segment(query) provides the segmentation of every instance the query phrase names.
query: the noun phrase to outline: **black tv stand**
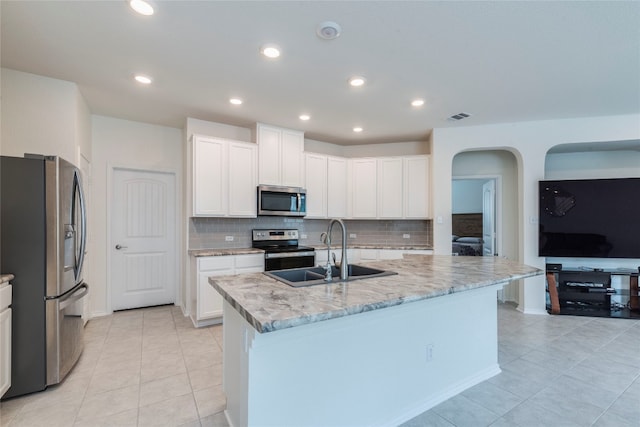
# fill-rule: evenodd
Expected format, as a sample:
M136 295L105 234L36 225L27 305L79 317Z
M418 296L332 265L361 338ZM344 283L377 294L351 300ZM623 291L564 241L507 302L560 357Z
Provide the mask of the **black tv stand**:
M549 301L547 305L547 310L550 314L629 318L640 318L640 299L638 281L639 272L617 270L607 271L603 269L578 270L548 269L546 273ZM629 283L628 288L612 287L612 276L627 276Z

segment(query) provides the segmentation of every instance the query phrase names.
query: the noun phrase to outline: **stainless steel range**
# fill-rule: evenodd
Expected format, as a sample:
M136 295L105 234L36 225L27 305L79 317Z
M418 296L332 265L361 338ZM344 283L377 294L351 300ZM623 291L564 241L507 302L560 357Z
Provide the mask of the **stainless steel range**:
M265 271L269 271L305 267L311 267L315 265L315 251L312 247L298 246L299 234L297 229L254 229L252 233L252 247L261 249L265 251Z

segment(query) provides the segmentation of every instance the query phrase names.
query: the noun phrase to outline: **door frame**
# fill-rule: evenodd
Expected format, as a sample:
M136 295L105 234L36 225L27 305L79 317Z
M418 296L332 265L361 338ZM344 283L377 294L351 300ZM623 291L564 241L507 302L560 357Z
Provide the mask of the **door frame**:
M181 306L182 285L180 280L182 269L182 257L181 216L182 212L180 208L181 205L180 190L181 181L176 170L168 168L151 168L109 163L107 163L107 173L106 191L107 195L106 202L106 240L107 244L106 257L106 307L109 314L113 314L112 303L112 276L111 278L112 264L111 249L113 245L112 238L112 214L114 190L113 183L116 170L129 171L147 173L155 173L173 175L175 183L174 194L175 199L174 214L175 219L174 230L174 238L176 246L175 261L175 271L174 273L176 286L174 290L174 306Z
M495 214L494 223L496 236L495 237L495 244L494 253L496 253L500 256L502 256L503 239L502 220L503 200L502 196L503 192L502 183L502 176L498 175L462 175L460 176L452 176L452 181L457 180L468 180L487 181L491 180L495 181L496 192L495 193ZM454 196L452 190L452 197Z

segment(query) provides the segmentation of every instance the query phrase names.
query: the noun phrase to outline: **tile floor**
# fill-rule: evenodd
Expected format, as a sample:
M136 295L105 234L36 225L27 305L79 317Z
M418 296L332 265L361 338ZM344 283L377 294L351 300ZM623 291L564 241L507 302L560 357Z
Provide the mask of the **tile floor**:
M0 406L0 423L2 427L41 426L227 426L223 413L225 401L221 386L222 331L220 326L195 330L177 307L158 307L117 313L111 316L91 320L86 327L86 347L81 360L64 382L43 392L2 402ZM466 427L593 426L640 427L640 320L588 318L584 317L523 315L510 306L500 304L499 309L499 356L503 373L448 400L408 422L402 426Z

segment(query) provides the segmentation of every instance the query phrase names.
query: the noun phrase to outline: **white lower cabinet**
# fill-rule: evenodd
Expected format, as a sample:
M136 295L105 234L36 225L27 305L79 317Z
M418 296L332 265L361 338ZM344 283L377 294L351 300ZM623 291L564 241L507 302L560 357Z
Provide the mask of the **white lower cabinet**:
M191 315L192 321L196 327L200 327L222 322L222 312L223 298L209 283L209 277L233 275L247 273L260 272L264 271L264 254L249 254L247 255L237 255L202 257L192 257L192 275L195 285L192 289L192 300Z
M405 254L409 254L432 255L434 251L430 250L398 249L382 249L360 248L350 248L347 253L349 265L361 262L368 262L384 260L391 260L402 259ZM316 264L324 266L327 261L327 249L316 249ZM334 250L333 248L331 252L336 254L336 259L340 261L341 249Z
M12 326L12 311L10 307L12 299L12 286L6 282L0 285L0 397L2 397L11 385L11 352Z

